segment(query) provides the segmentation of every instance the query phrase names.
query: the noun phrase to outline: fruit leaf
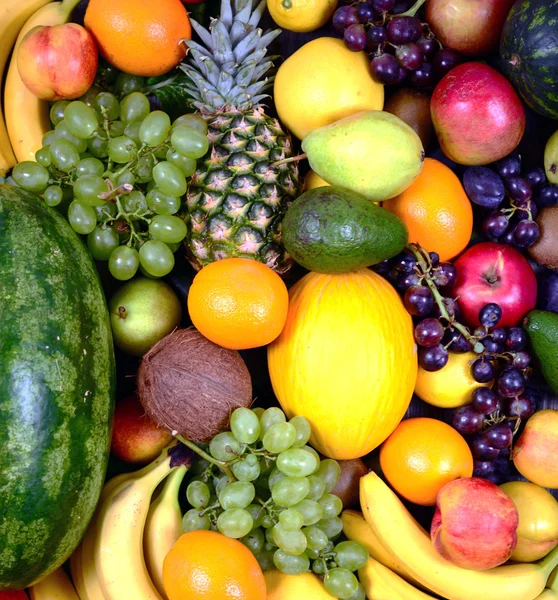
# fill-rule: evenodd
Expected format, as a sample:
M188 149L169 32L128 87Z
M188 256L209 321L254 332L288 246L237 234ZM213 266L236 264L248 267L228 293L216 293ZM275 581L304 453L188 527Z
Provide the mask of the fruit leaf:
M143 92L149 96L152 104L152 110L159 109L167 112L172 120L186 113L195 111L190 105L190 96L186 90L185 86L189 82L189 78L178 68L173 71L161 76L148 78Z

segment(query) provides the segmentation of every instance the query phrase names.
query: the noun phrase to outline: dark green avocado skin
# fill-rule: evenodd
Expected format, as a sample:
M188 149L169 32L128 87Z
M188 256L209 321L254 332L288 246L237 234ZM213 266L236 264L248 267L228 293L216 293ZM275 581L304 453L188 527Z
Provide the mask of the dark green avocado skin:
M306 191L294 201L287 211L283 223L282 234L285 247L294 260L307 269L315 272L333 274L353 271L373 265L395 256L402 251L408 240L408 231L404 224L398 217L362 196L345 188L334 186L324 186Z
M538 363L544 378L553 391L558 394L558 314L541 310L533 310L526 315L524 322L524 327L527 332L529 339L532 353Z

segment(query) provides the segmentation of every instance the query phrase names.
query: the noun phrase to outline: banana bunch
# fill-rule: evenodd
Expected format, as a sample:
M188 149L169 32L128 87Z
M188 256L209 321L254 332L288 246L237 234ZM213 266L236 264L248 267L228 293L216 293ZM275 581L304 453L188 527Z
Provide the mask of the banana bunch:
M63 567L60 567L38 583L29 588L29 592L30 600L80 600L78 597L70 579Z
M350 539L361 543L368 549L370 557L366 565L359 570L359 577L369 600L435 600L433 593L449 600L558 600L558 547L538 563L505 565L485 571L478 571L463 569L442 558L433 547L429 535L414 519L396 495L375 473L371 472L360 480L360 497L363 514L348 510L343 512L342 517L345 535Z

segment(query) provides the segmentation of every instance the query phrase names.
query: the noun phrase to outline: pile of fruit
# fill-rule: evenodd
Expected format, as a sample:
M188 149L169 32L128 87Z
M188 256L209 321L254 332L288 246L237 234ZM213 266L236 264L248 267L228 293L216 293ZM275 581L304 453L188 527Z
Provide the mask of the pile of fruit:
M543 0L21 0L0 0L0 461L0 600L430 600L558 600L558 52L558 3Z

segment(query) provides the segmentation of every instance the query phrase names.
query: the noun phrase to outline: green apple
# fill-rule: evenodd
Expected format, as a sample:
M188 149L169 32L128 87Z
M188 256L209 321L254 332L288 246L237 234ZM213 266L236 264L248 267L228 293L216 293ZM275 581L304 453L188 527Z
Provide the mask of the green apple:
M110 317L115 345L126 353L135 356L143 356L154 344L167 335L180 325L182 314L182 310L180 302L173 290L163 281L141 277L137 277L123 285L111 298L109 304Z

